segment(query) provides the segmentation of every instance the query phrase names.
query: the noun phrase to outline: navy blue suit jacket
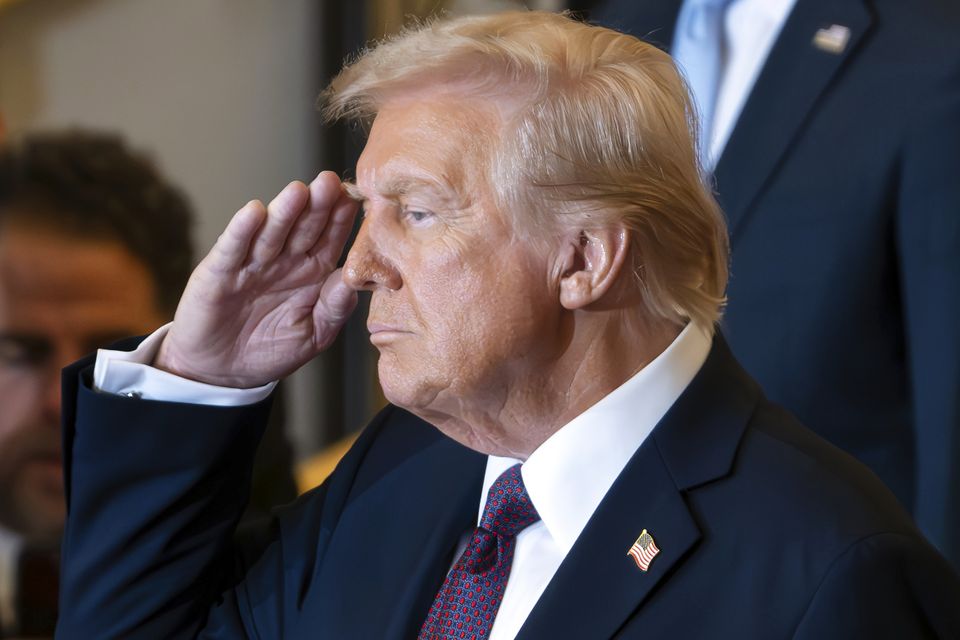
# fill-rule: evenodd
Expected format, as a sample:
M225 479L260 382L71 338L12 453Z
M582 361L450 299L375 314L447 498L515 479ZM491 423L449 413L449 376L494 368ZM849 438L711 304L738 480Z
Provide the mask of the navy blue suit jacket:
M91 391L89 360L66 369L64 381L68 521L65 539L58 638L308 638L400 640L414 637L451 563L458 539L475 525L486 457L455 443L410 414L391 406L375 418L329 479L254 532L234 532L244 502L252 457L267 407L218 408L143 401ZM960 582L916 528L888 490L858 462L820 439L766 399L717 337L706 364L617 478L517 636L524 639L681 638L960 638ZM639 570L626 551L644 528L662 549L646 573Z
M735 353L771 399L796 414L803 423L869 465L894 492L932 541L960 568L960 260L960 3L952 0L798 0L751 92L715 170L717 196L729 220L732 248L732 268L724 330ZM669 49L681 0L575 0L591 8L590 19L631 33ZM815 32L834 24L849 28L849 41L840 55L813 46Z

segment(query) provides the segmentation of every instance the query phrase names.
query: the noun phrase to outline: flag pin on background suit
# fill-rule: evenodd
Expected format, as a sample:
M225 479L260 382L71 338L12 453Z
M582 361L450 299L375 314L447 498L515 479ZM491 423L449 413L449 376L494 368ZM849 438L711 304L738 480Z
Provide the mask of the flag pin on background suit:
M649 568L650 563L653 559L660 551L651 535L644 529L628 551L627 555L633 558L637 565L642 571L646 572Z
M841 54L844 50L850 38L850 29L841 25L833 24L826 28L821 28L815 34L812 42L815 47L826 52L834 54Z

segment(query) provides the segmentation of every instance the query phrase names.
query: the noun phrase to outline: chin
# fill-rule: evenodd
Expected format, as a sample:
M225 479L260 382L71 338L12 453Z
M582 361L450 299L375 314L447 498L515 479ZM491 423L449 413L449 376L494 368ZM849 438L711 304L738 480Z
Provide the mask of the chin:
M414 367L415 371L411 371L394 356L381 355L378 362L378 372L379 382L385 398L392 404L422 416L418 409L425 410L434 403L441 387L433 381L427 379L421 374L427 367Z
M430 403L430 398L436 396L419 388L415 385L391 382L381 376L380 383L384 396L390 403L417 415L425 419L425 412Z
M52 505L41 505L33 504L29 513L24 513L20 519L22 526L19 533L36 544L56 544L62 535L65 523L65 511L62 506Z
M66 512L64 495L62 488L45 483L23 485L16 491L13 505L18 526L16 527L25 537L38 542L55 542L62 533L65 522Z

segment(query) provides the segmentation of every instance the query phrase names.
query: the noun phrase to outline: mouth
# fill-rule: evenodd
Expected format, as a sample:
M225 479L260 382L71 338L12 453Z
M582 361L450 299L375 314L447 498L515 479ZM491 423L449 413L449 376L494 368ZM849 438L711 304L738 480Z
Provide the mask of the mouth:
M375 345L385 344L393 341L405 335L409 335L410 332L395 326L380 323L370 322L367 327L370 334L370 342Z
M58 452L35 452L27 457L26 460L28 463L41 465L44 466L62 466L62 459Z

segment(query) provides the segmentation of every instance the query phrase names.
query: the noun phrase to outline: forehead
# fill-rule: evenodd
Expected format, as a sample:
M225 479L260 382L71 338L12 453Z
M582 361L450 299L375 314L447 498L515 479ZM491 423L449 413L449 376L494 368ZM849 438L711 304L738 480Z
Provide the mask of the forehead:
M376 194L391 195L413 189L442 191L446 189L463 190L477 187L487 182L494 146L501 123L495 105L482 101L469 101L465 98L439 94L421 93L402 99L395 99L382 106L372 126L367 143L357 165L358 186L365 196Z
M117 242L108 240L91 240L70 238L48 229L12 225L0 228L0 329L50 333L84 334L128 326L134 330L149 329L161 315L156 307L155 288L146 267Z

